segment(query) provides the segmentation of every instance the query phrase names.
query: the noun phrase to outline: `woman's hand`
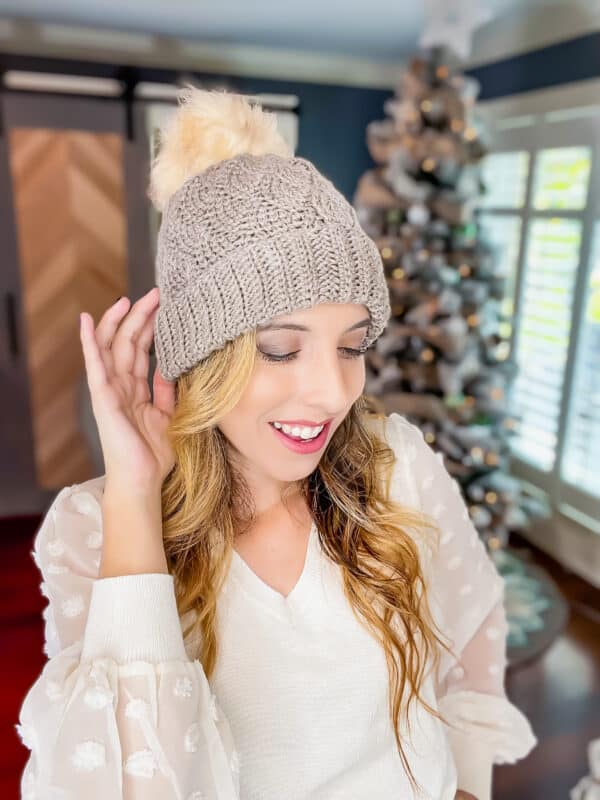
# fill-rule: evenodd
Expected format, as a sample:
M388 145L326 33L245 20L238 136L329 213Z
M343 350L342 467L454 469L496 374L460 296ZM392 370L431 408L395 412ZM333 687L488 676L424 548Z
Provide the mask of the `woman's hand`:
M455 795L455 800L479 800L473 795L463 790L458 789Z
M95 329L91 316L83 311L81 315L80 334L92 406L103 453L107 482L126 486L130 492L146 493L150 490L159 490L174 464L174 455L165 433L175 406L175 384L163 378L156 367L153 378L153 401L151 397L148 381L149 352L153 339L154 316L159 304L158 288L154 287L128 310L129 300L125 296L108 308Z

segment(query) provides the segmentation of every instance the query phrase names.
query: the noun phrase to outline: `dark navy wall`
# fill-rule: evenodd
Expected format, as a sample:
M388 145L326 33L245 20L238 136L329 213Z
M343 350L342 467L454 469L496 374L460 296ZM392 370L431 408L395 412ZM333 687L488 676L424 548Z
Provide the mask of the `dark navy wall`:
M248 92L290 92L299 96L301 105L298 155L311 159L350 200L362 173L373 166L365 141L366 126L370 121L384 118L383 105L385 99L393 95L393 91L284 81L231 78L236 85ZM600 32L589 34L465 71L481 82L480 100L487 100L600 76Z
M384 118L383 105L385 99L393 95L392 90L385 90L285 80L199 73L191 73L209 84L224 80L231 89L251 93L290 93L299 96L299 140L297 155L310 159L350 201L361 174L373 166L365 141L366 126L370 121ZM479 98L485 100L600 76L600 33L592 33L520 55L501 60L467 71L479 80L482 88ZM177 74L176 70L147 67L135 67L116 64L35 57L0 52L0 72L12 68L120 78L127 81L172 81Z
M467 72L480 81L482 89L478 99L487 100L513 94L546 88L567 83L600 77L600 32L595 32L478 67Z
M370 121L384 117L383 104L385 99L393 95L392 91L345 86L243 78L231 78L232 82L243 91L249 93L268 92L293 93L299 97L299 133L296 154L312 161L322 173L326 175L350 201L358 179L363 172L374 165L366 145L366 126Z

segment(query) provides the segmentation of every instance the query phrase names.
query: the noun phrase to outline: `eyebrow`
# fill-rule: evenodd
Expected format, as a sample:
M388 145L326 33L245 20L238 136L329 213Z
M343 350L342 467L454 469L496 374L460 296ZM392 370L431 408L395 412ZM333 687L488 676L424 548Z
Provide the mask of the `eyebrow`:
M308 327L293 323L271 323L257 326L258 331L271 330L277 330L281 329L302 331L306 332L311 330ZM365 327L369 325L371 321L370 318L366 318L350 326L345 332L348 332L361 327Z

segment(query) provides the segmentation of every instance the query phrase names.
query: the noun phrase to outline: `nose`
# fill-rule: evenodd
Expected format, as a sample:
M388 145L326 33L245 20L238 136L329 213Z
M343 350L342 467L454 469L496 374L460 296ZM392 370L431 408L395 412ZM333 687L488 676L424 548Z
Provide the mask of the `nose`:
M324 417L336 417L354 401L357 390L364 388L364 371L362 385L357 387L357 366L350 361L345 359L335 352L331 355L327 352L322 351L309 366L302 380L301 391L305 398L307 408L311 407Z

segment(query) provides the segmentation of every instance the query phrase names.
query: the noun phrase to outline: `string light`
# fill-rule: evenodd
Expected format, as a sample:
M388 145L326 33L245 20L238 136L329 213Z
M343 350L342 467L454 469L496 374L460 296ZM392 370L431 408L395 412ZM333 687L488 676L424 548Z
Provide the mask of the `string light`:
M498 497L496 492L492 491L488 491L485 495L485 499L488 504L493 504L497 502Z
M478 447L472 447L470 451L471 454L474 459L481 460L482 456L483 456L483 452L482 448Z
M493 536L488 539L488 544L491 550L496 550L500 549L501 545L500 539L495 536Z
M451 130L458 133L459 132L464 128L464 121L459 119L452 119L450 123Z
M461 264L459 267L458 271L461 277L466 277L470 275L471 273L471 267L467 264Z
M499 461L498 455L496 453L492 452L488 452L485 457L485 461L488 465L493 466L497 465Z
M468 325L471 327L475 327L479 322L479 316L476 314L469 314L467 318Z
M392 277L400 280L404 278L405 276L405 271L403 268L397 267L399 268L395 268L392 272Z
M392 254L392 249L387 246L382 248L381 253L382 257L385 259L391 258Z
M436 72L436 76L441 79L444 80L448 77L449 73L449 69L447 65L441 65L437 67Z
M502 361L506 360L509 356L510 352L510 346L509 342L505 341L498 344L495 355L498 361Z
M436 439L436 437L434 433L430 431L428 431L424 433L424 437L428 444L430 444L430 445L434 443Z
M477 133L476 129L472 127L467 127L469 128L466 128L463 134L464 138L469 141L474 141L477 137Z
M430 172L434 170L436 166L436 162L435 159L429 157L425 159L421 162L421 167L423 171Z
M420 107L422 111L427 112L431 111L432 107L432 103L430 99L426 99L421 102Z

